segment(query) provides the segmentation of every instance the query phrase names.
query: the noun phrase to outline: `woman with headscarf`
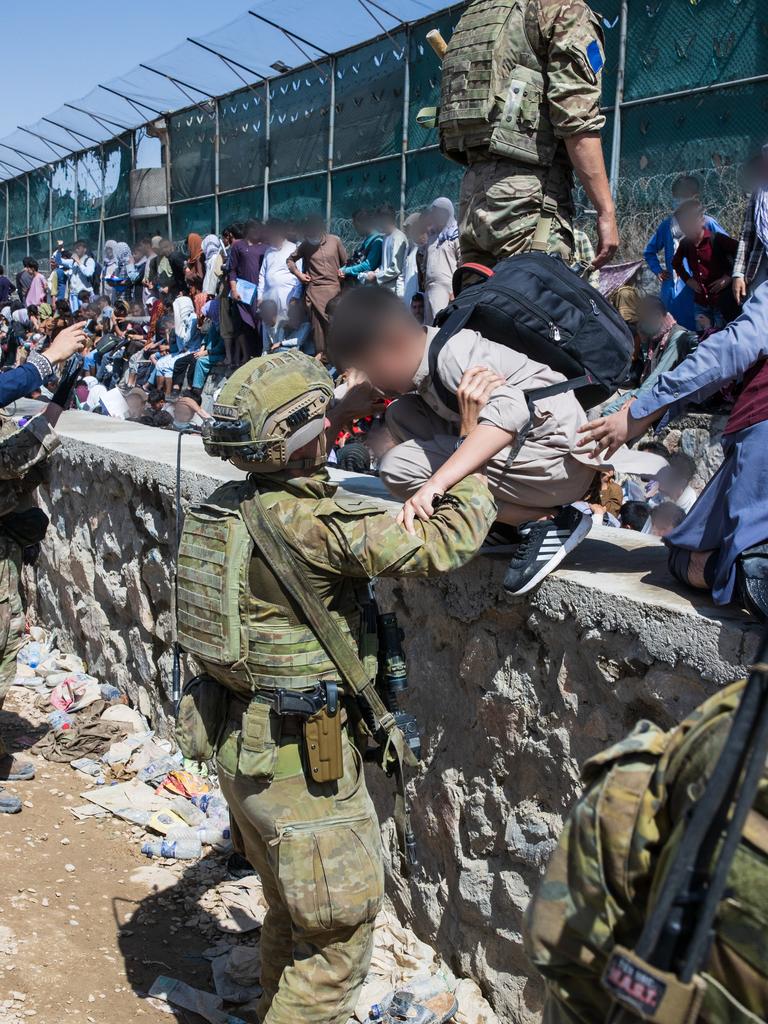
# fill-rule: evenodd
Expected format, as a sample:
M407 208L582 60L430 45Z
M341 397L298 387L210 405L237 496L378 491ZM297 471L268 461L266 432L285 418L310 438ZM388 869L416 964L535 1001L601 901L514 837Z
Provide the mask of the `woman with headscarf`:
M184 262L180 255L174 251L173 244L169 239L160 239L156 249L156 254L150 261L146 278L146 283L155 296L167 299L172 303L184 285Z
M108 240L104 246L102 258L101 292L112 302L125 294L131 283L129 275L134 266L132 250L127 243Z
M203 249L203 241L201 236L196 233L190 233L187 237L187 248L188 256L185 265L185 279L188 284L193 284L201 288L205 273L205 259Z
M221 239L216 234L209 234L202 240L202 247L205 263L205 274L202 286L202 291L206 298L214 298L218 293L222 277L224 260L226 256L225 247Z
M437 313L448 305L453 297L453 276L460 262L459 231L452 201L445 197L436 198L426 214L430 225L430 236L427 251L425 271L425 324L431 325Z

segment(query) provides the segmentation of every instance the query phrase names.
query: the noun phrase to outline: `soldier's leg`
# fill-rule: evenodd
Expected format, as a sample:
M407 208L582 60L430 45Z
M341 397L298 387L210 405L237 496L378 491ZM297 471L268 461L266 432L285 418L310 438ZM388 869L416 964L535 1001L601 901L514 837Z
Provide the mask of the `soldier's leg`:
M556 165L552 170L535 168L507 160L492 160L476 163L469 168L462 183L460 206L460 239L462 263L475 262L492 267L501 259L529 250L541 213L544 190L557 201L558 206L551 230L548 250L570 261L573 251L571 172L565 165Z
M19 571L21 555L19 549L9 541L0 540L0 709L15 676L17 654L23 645L25 630L25 619L19 586ZM19 761L8 752L3 736L0 732L0 780L30 779L35 775L32 763ZM15 812L20 809L20 802L15 798L0 797L0 812Z
M306 780L297 741L288 740L281 748L274 781L268 784L244 775L222 773L222 787L240 827L249 857L267 860L260 865L272 916L268 924L265 955L272 961L263 980L273 989L277 967L283 965L276 993L265 998L263 1024L347 1024L370 964L375 918L383 896L383 871L378 824L357 755L344 735L344 777L336 783L316 784ZM286 912L290 920L290 953L287 947Z

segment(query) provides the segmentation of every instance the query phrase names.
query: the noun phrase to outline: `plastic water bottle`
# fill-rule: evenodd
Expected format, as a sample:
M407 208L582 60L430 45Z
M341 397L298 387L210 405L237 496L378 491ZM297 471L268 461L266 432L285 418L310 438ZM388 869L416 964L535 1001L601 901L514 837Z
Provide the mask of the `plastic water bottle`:
M48 721L54 733L60 734L72 728L75 723L74 717L60 710L54 710L48 717Z
M209 818L220 816L228 815L228 807L223 797L219 794L214 792L192 797L192 803L197 807Z
M118 700L121 695L120 690L115 686L111 684L101 684L99 689L101 698L106 701Z
M47 646L37 642L31 642L22 649L17 656L17 663L28 665L31 668L36 668L40 663L49 653Z
M206 821L206 815L187 798L179 795L170 802L170 808L189 826L195 828L203 826Z
M173 839L170 836L164 839L147 841L142 844L141 851L146 856L151 858L155 857L190 860L198 859L203 854L200 839L192 833L191 835Z
M220 828L202 827L195 830L200 842L221 851L225 851L230 849L232 845L230 834L230 830L228 827Z
M369 1017L370 1021L374 1022L379 1021L383 1021L383 1011L378 1003L372 1006L369 1012Z

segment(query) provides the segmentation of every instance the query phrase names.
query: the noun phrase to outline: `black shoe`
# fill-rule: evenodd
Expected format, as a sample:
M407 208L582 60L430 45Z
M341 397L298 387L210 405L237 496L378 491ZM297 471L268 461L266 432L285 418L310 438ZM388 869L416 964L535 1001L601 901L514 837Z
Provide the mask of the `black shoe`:
M512 558L504 580L504 588L509 594L520 595L526 593L534 587L560 564L568 553L574 549L589 533L592 525L592 514L574 505L565 506L552 520L530 522L519 527L521 541Z
M764 622L768 621L768 541L745 550L739 557L737 563L736 583L738 596L743 605L757 618Z
M489 532L478 554L512 554L520 544L521 538L518 528L497 521Z

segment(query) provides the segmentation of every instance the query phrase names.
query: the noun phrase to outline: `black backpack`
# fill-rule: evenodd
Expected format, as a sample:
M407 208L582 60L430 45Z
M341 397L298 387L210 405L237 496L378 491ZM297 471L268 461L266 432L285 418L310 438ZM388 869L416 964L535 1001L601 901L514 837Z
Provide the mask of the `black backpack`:
M563 374L568 381L527 393L528 404L572 389L584 408L588 409L607 400L625 379L631 363L634 346L633 336L625 323L605 298L558 257L539 252L531 252L511 257L499 263L487 280L463 289L449 305L437 315L435 323L440 329L431 344L429 354L430 376L441 400L448 408L458 412L458 399L438 378L438 357L447 341L462 328L476 330L489 340L513 349Z

